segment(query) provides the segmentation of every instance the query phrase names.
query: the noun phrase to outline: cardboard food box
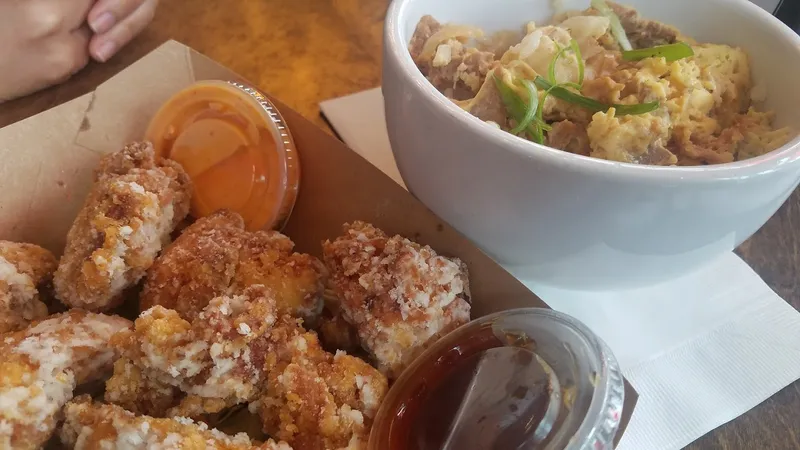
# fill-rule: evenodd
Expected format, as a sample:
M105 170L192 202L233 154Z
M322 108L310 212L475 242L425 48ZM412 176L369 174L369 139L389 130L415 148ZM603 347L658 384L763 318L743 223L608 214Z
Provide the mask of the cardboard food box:
M91 185L93 171L101 155L119 150L128 142L142 139L148 122L163 102L179 90L198 80L215 79L248 82L234 73L184 45L171 40L99 86L92 92L0 130L0 158L3 162L0 177L0 239L30 242L44 246L58 255L62 253L67 232ZM275 101L292 132L301 162L301 183L299 196L291 218L283 232L294 240L297 251L321 255L321 241L341 235L341 224L359 219L373 223L390 234L400 234L433 248L440 254L460 257L469 267L473 317L515 307L547 307L544 303L516 279L382 172L338 141L281 103ZM637 398L635 391L626 383L625 404L618 440L629 420Z

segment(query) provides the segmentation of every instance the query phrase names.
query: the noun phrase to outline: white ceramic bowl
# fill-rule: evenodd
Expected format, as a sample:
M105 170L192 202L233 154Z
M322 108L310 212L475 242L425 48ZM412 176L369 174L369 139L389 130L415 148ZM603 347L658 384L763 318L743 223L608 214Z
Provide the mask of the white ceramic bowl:
M614 289L634 287L675 278L736 247L760 228L786 200L800 181L800 139L795 139L783 148L754 159L722 165L697 167L648 167L589 158L541 146L503 132L466 113L441 94L419 73L406 47L420 16L430 14L440 21L476 25L488 31L518 28L531 19L541 23L553 14L550 0L394 0L387 14L384 45L383 90L389 136L400 172L411 193L518 276L540 283L571 289ZM623 4L635 7L643 16L671 24L700 41L742 46L750 55L754 81L767 84L767 108L777 112L777 124L800 126L800 38L780 21L747 0L621 0ZM563 5L570 10L587 8L589 0L565 0Z

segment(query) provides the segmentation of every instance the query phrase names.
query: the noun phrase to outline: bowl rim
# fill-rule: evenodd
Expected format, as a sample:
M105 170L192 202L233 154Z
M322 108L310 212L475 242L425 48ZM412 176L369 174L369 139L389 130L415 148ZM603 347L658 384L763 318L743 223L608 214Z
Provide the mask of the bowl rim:
M465 111L436 89L421 73L412 59L406 42L402 38L402 28L408 5L418 0L392 0L387 11L384 28L384 60L391 59L399 66L399 74L407 86L421 94L421 98L438 110L450 116L465 127L472 130L482 138L523 158L541 160L552 165L581 172L657 180L701 180L742 179L765 175L779 170L783 171L791 167L800 165L800 133L781 147L763 155L742 161L702 166L663 166L643 165L605 160L571 153L532 142L496 128ZM800 36L774 16L749 0L725 0L725 7L736 9L742 8L763 27L773 27L795 51L795 56L800 59Z

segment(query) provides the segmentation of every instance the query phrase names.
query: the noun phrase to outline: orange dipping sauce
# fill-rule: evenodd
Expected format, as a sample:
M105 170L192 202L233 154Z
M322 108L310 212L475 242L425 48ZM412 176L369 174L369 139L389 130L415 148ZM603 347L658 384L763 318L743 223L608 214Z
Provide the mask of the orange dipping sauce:
M273 104L260 92L240 84L221 81L200 81L176 94L163 105L152 120L146 133L146 139L152 142L157 155L175 160L182 165L195 184L191 213L197 219L224 208L237 212L243 217L248 230L282 228L289 216L296 200L300 177L300 167L292 137L283 119Z

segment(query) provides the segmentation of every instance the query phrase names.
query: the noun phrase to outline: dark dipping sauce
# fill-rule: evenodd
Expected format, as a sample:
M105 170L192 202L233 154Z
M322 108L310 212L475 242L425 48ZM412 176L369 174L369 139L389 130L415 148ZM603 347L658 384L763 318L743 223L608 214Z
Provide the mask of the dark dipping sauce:
M389 446L381 450L441 450L454 418L469 386L482 353L489 349L511 345L527 348L533 350L533 343L514 336L508 336L505 342L495 335L490 322L479 328L461 336L450 346L446 347L436 354L428 356L414 371L413 376L406 380L397 395L389 400L393 418L387 430L381 430L380 442L389 442Z

